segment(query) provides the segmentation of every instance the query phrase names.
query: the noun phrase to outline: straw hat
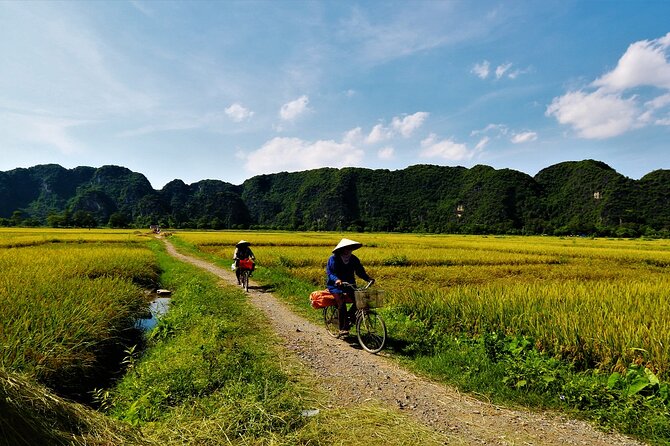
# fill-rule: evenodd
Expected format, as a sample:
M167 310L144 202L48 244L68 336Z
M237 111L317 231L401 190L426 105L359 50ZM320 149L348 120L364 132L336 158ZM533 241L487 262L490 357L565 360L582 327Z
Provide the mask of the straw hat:
M349 239L343 238L333 250L332 252L335 253L339 250L345 248L347 248L353 251L361 247L362 247L362 243L357 242Z
M248 245L252 244L250 242L243 240L239 241L236 245L237 246Z

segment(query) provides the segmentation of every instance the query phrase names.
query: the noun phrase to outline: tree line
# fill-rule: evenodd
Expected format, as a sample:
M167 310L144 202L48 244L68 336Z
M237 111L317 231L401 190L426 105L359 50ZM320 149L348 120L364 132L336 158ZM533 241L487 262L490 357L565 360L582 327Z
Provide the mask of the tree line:
M670 237L670 170L656 170L637 180L627 178L600 161L584 160L560 163L541 170L534 177L514 170L478 165L471 168L428 165L416 165L400 170L349 168L328 168L254 176L239 186L216 180L204 180L188 185L177 179L155 191L144 175L119 166L65 168L52 164L0 172L0 226L20 226L145 228L153 224L174 228L221 229L271 229L316 231L423 232L428 233L589 235L627 237L645 236Z

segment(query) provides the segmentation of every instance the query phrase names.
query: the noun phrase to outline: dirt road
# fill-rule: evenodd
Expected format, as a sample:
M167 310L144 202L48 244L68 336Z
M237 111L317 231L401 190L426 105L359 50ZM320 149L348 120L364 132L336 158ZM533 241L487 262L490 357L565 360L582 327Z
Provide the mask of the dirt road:
M401 368L383 355L372 355L358 348L356 344L333 338L327 334L323 326L318 326L295 314L269 293L263 292L252 283L249 292L252 303L266 314L276 332L284 341L285 348L294 354L308 368L327 382L335 404L347 405L364 401L378 401L387 406L394 406L425 424L447 435L457 443L477 445L589 445L641 445L641 443L621 435L600 432L587 423L568 419L559 415L513 410L489 404L463 394L452 388L423 379ZM195 265L212 273L231 284L237 284L234 273L197 258L182 255L166 240L167 251L178 259Z

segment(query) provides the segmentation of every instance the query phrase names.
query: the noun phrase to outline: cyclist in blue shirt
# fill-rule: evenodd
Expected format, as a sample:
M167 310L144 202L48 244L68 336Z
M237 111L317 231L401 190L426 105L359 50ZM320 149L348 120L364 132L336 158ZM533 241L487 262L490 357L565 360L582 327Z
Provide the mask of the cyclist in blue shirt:
M343 238L335 248L327 263L326 269L327 281L326 285L328 289L335 297L339 313L338 321L339 325L340 335L347 335L351 322L355 319L356 309L355 301L347 312L345 297L355 298L350 290L344 290L341 283L345 282L355 286L356 276L367 281L373 281L366 272L359 259L351 252L362 247L362 243Z

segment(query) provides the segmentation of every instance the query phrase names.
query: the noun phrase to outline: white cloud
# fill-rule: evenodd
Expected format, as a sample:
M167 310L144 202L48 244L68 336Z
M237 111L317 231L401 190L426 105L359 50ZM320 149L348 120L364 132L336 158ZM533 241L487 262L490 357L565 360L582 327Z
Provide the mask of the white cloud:
M403 117L405 118L394 117L392 121L392 125L393 129L399 132L402 136L406 138L410 136L414 131L422 125L425 119L429 116L429 112L417 112L411 115Z
M343 140L344 143L355 144L359 142L363 139L361 127L357 127L355 128L350 130L344 133Z
M639 126L638 120L639 110L635 103L635 98L623 99L619 94L608 94L599 90L593 93L586 93L581 91L571 92L554 99L546 111L546 116L554 116L562 124L571 125L577 132L580 137L591 139L604 139L619 135Z
M26 144L38 144L55 149L59 152L65 155L70 155L82 153L84 151L80 144L70 134L70 129L77 126L87 123L87 121L76 120L46 116L21 114L20 113L0 113L0 120L4 124L0 128L6 140L15 140L17 145L22 146Z
M513 65L512 63L505 63L497 66L494 71L495 79L500 79L506 76L508 79L515 79L521 75L527 73L531 68L523 69L515 69L510 71ZM487 79L491 73L490 61L484 60L483 62L475 64L471 71L471 72L481 79Z
M657 97L645 103L645 107L649 109L655 110L663 108L670 105L670 93L668 93Z
M235 122L241 122L245 120L250 119L254 114L254 112L247 109L238 103L234 103L225 109L225 113Z
M388 8L381 4L376 4L372 7L353 7L350 18L342 20L338 33L341 41L345 45L347 59L359 64L373 65L405 57L434 48L468 41L476 36L488 35L496 23L504 21L500 14L461 14L461 8L451 2L402 2Z
M384 160L390 160L394 158L395 156L395 151L393 147L388 146L383 148L378 151L378 158Z
M471 136L475 136L483 134L493 133L497 135L506 135L508 132L508 127L502 124L489 124L483 129L479 130L475 130L471 132Z
M512 64L511 63L507 63L505 64L500 65L496 68L495 73L496 79L499 79L504 76L505 73L511 68Z
M312 169L326 166L331 167L357 166L361 164L365 152L346 142L338 142L331 140L322 140L311 142L296 138L290 138L276 137L264 144L260 149L253 151L247 155L245 165L247 170L255 174L285 171L298 171Z
M475 154L476 150L468 149L465 144L457 143L449 139L438 141L435 134L432 134L422 141L421 144L422 149L419 155L424 158L440 158L449 161L462 161L472 159Z
M393 131L385 127L381 124L375 125L366 139L366 143L373 144L380 142L390 139L393 135Z
M645 123L651 123L656 125L667 126L670 122L670 110L663 110L669 108L670 108L670 93L668 93L657 97L649 101L644 104L646 111L641 116L640 120ZM660 114L663 116L655 116Z
M397 116L392 118L391 125L387 127L380 123L374 126L366 138L366 143L371 144L379 143L390 139L394 137L398 134L405 138L409 138L415 131L417 129L421 127L430 114L427 112L417 112L411 115L405 115L402 117Z
M131 0L130 3L131 5L147 17L152 18L154 17L154 11L148 7L145 3L135 0Z
M625 53L619 60L616 68L593 82L593 86L602 88L607 91L620 91L641 86L651 86L670 90L670 66L665 53L670 46L670 33L661 38L649 41L645 40L636 42L630 45Z
M527 70L520 70L518 69L513 71L508 74L508 78L512 79L516 79L518 76L527 72Z
M592 92L587 90L571 91L562 96L554 98L546 111L546 116L554 116L560 124L570 125L581 138L601 139L613 137L647 125L667 125L667 116L656 116L670 104L670 64L666 53L670 47L670 33L658 39L638 41L630 45L613 70L603 75L591 83ZM626 97L626 91L652 86L651 90L638 90Z
M295 100L289 102L283 105L280 110L280 116L282 120L289 121L293 121L308 110L307 106L309 102L308 96L304 95L299 98Z
M471 71L471 72L477 76L482 79L486 79L488 77L490 70L490 63L486 60L483 61L483 62L475 64Z
M198 129L216 129L220 127L222 122L226 119L221 112L201 114L185 113L178 111L175 112L157 113L156 120L152 123L136 128L119 132L116 136L125 138L156 133Z
M482 151L488 144L490 141L490 137L486 136L482 137L475 147L474 151L478 152Z
M518 133L514 134L511 139L511 142L515 144L531 142L537 140L537 132L527 131L526 132Z

